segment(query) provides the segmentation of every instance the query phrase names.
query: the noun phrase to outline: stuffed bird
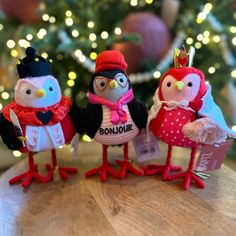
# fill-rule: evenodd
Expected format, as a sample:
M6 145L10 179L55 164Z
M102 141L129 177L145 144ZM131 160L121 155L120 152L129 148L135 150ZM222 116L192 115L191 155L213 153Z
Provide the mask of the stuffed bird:
M139 133L141 129L146 127L147 117L147 111L145 105L139 102L135 99L131 85L126 72L127 65L123 56L119 51L113 50L108 50L99 54L96 60L96 67L95 72L90 82L88 97L89 102L85 114L85 130L88 135L96 141L103 145L103 162L101 166L91 170L86 173L86 177L99 173L101 173L100 177L102 182L106 181L107 173L117 178L124 178L127 170L132 172L139 176L143 175L143 169L139 170L133 167L128 158L128 141L135 137ZM107 158L107 150L109 145L120 145L124 144L124 161L119 160L115 161L122 167L120 173L117 173L109 164Z
M0 117L0 132L3 142L7 145L9 149L16 150L23 152L28 152L28 156L29 170L22 174L13 178L9 181L10 185L23 179L22 186L27 187L34 178L42 182L48 181L52 179L57 180L61 178L68 179L68 173L77 173L77 168L62 167L58 167L55 149L64 144L69 143L75 134L75 129L69 115L68 115L72 105L70 99L61 95L61 91L58 82L51 74L51 64L45 59L37 55L35 49L30 47L26 49L26 57L21 60L17 67L20 80L16 83L14 97L14 101L4 107ZM48 173L46 177L41 176L37 171L37 166L34 162L33 153L51 149L52 165L47 164Z
M204 183L193 171L194 160L197 148L199 144L210 144L222 142L226 139L228 135L235 137L236 133L231 130L226 124L221 111L214 101L211 92L211 88L210 84L206 83L204 75L201 71L193 67L187 67L188 57L187 53L183 49L176 54L175 61L176 67L168 70L163 76L153 98L154 104L150 109L147 125L156 137L168 144L168 152L165 166L155 165L149 165L147 169L146 174L150 175L158 173L162 173L163 180L170 180L184 177L184 188L188 189L191 179L202 188L206 187ZM171 165L172 149L173 146L186 147L191 148L191 154L188 168L186 172L177 173L169 176L169 171L181 171L180 167Z

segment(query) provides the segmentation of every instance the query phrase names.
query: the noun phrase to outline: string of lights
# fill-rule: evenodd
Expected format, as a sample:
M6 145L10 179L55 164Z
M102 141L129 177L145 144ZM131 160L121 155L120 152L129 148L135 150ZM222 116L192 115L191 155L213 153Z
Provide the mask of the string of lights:
M187 45L194 45L196 49L200 49L203 44L209 44L210 40L214 43L219 43L226 63L227 64L233 67L231 74L232 78L236 78L235 59L229 48L226 36L223 32L223 29L221 24L211 12L213 5L207 2L197 16L196 21L197 24L201 24L206 20L208 20L215 31L219 32L219 34L210 35L212 34L207 30L201 33L196 36L197 41L194 44L194 39L191 37L187 37L185 41ZM181 47L184 41L185 34L182 30L176 36L169 50L165 56L152 71L142 73L130 74L129 77L132 83L141 83L160 78L161 74L170 64L172 60L173 49ZM94 50L90 53L89 57L84 54L81 49L76 49L71 55L74 59L91 73L94 71L95 65L94 61L96 60L97 54ZM11 49L10 53L12 57L18 57L19 53L16 46L23 48L29 47L34 37L32 34L27 34L24 39L20 39L17 43L12 39L7 40L6 44L9 49ZM73 15L71 10L65 10L65 24L69 27L73 26L74 22L72 17ZM71 44L71 37L64 31L61 31L58 33L58 37L64 44ZM98 36L92 31L87 38L92 42L91 47L95 49L97 45L96 41ZM53 24L56 22L56 18L46 13L42 15L42 21L47 21ZM41 28L36 34L37 39L43 39L47 34L47 29ZM105 41L109 36L108 31L101 31L100 37ZM72 37L78 37L80 34L78 30L74 29L71 32ZM75 83L74 80L69 77L67 84L69 87L73 87ZM216 68L212 65L208 70L209 74L215 74ZM88 28L92 29L96 26L92 20L87 23ZM118 27L113 30L116 35L122 34L122 30ZM134 7L138 4L138 0L131 0L130 5ZM236 32L236 26L231 26L229 30L232 34ZM9 96L2 90L2 98L7 100ZM232 44L236 46L236 36L232 40ZM44 57L48 57L48 53L44 52L40 55ZM145 0L146 4L151 4L153 0ZM40 8L44 10L45 5L41 3ZM0 30L4 27L1 23Z

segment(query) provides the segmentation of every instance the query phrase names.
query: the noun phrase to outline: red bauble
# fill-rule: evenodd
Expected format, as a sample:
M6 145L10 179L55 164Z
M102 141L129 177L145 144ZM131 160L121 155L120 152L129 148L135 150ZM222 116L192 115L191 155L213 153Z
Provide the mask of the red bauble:
M36 23L40 21L41 20L40 16L38 16L36 12L39 5L39 0L0 0L0 6L3 11L9 18L13 18L18 20L22 23L27 24Z
M124 20L121 26L122 32L125 34L139 34L142 39L142 44L137 44L130 42L117 43L113 45L113 49L116 49L120 51L124 54L126 61L128 65L128 73L138 72L142 66L142 63L147 60L158 61L165 55L170 46L171 37L168 29L164 22L157 16L150 13L143 12L141 13L133 13L127 16Z

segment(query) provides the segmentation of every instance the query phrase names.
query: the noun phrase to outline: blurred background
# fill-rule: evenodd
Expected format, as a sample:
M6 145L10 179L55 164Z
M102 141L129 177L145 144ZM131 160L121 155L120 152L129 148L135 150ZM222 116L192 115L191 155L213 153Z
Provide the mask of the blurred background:
M134 88L136 96L150 106L161 75L173 65L173 48L181 48L184 44L187 51L191 45L196 48L196 54L194 60L194 66L202 70L205 74L206 78L213 86L213 94L216 101L221 107L229 125L236 130L236 91L235 83L236 77L236 0L215 0L211 1L195 0L98 0L46 0L42 1L36 0L0 0L0 109L13 99L14 86L18 78L16 71L16 65L20 58L24 57L25 48L31 45L38 49L38 54L53 61L53 73L59 80L63 93L75 100L78 105L85 107L87 102L86 95L89 81L94 69L94 63L98 54L105 49L118 49L124 54L129 66L128 70L129 76ZM0 169L7 168L23 157L18 151L13 152L8 150L0 143L1 158L0 163ZM236 170L236 145L234 145L226 158L226 163Z

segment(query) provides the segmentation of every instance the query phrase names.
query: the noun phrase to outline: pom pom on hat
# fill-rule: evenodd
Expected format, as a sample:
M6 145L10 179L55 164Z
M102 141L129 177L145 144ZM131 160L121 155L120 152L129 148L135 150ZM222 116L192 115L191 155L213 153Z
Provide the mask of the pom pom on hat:
M126 72L127 65L124 58L123 54L116 50L107 50L102 52L97 56L96 60L96 64L95 73L97 73L104 70L111 70L118 69L123 71Z
M26 48L26 53L27 57L31 58L35 58L36 56L36 50L34 49L35 48L30 47Z

